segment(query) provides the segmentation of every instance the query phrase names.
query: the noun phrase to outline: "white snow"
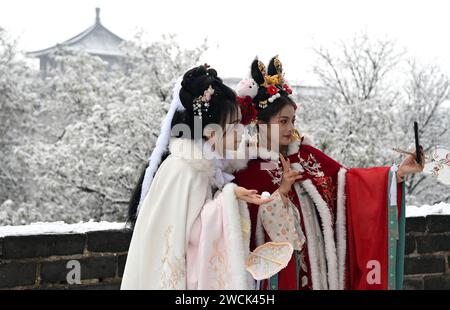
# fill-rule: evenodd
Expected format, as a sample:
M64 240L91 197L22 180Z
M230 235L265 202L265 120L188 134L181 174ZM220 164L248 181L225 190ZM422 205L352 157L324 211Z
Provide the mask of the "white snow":
M429 215L450 215L450 203L446 203L442 202L434 205L423 205L419 207L415 206L407 206L406 209L406 217L423 217Z
M86 222L81 222L74 224L68 224L61 221L56 222L38 222L27 225L15 226L0 226L0 237L11 236L29 235L48 234L75 233L84 233L90 231L108 230L121 229L125 228L125 223L115 222L109 222L105 221L97 222L92 221Z
M91 231L111 230L122 229L126 227L125 222L106 222L108 221L95 222L92 220L88 222L81 222L74 224L68 224L61 221L53 222L38 222L27 225L13 226L0 226L0 237L13 236L47 234L78 233L83 233ZM412 206L406 206L406 217L423 217L429 215L450 215L450 203L442 202L434 205Z

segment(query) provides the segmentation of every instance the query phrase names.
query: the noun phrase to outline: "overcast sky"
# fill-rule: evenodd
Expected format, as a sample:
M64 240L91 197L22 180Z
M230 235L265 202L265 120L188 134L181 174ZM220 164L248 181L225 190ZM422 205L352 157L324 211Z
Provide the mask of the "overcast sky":
M139 30L144 30L147 40L155 40L165 33L178 33L182 45L190 47L200 44L206 36L211 47L204 60L215 67L222 76L242 77L246 75L251 61L257 55L267 62L272 55L279 54L284 66L288 80L310 84L312 80L311 65L315 59L311 47L321 45L328 46L335 41L351 37L354 33L365 32L374 37L386 37L394 39L414 56L425 62L439 62L450 74L450 0L407 1L403 0L347 0L273 1L259 0L161 0L157 1L121 0L0 0L0 26L6 28L11 36L19 37L20 47L27 51L43 49L70 38L92 25L95 18L95 7L101 7L101 21L109 29L125 39L130 38Z

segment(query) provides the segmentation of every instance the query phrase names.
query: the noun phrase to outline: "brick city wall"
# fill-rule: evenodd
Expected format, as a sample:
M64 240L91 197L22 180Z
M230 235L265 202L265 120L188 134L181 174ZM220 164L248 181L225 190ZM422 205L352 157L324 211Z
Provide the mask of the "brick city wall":
M19 289L119 289L125 263L126 256L132 233L128 228L121 230L114 230L96 231L84 233L53 234L18 236L9 236L0 238L0 289L10 288ZM81 284L68 284L67 277L68 273L75 268L67 263L73 260L79 261L80 279Z
M427 290L436 289L450 289L450 215L431 215L426 217L421 217L407 218L406 226L405 263L405 281L404 283L405 289Z
M121 230L111 230L82 233L55 234L20 236L11 236L0 238L0 289L119 289L125 263L127 251L132 233L128 228ZM424 217L408 218L406 222L405 277L405 289L425 290L430 289L450 289L450 216L438 215ZM74 266L67 267L67 263L73 259L80 263L81 284L68 284L67 276Z

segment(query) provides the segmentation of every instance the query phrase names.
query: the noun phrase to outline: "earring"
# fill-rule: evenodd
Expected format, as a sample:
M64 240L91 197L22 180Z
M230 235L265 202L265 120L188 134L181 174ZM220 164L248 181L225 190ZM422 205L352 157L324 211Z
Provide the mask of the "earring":
M301 140L301 136L300 132L296 129L294 128L292 133L292 137L294 141L299 141Z

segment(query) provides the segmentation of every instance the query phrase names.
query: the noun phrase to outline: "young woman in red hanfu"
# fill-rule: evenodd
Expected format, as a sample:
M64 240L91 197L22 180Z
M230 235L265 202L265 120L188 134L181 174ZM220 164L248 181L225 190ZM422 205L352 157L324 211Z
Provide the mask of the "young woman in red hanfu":
M299 290L322 289L401 289L403 276L404 230L405 223L404 176L423 171L423 162L417 163L414 156L408 155L399 166L363 168L348 168L337 162L312 145L311 139L300 135L294 126L296 106L291 90L284 78L282 67L278 57L274 57L267 68L257 59L251 64L251 78L240 81L237 91L244 125L252 122L258 133L258 140L254 159L249 161L246 169L236 172L234 182L240 186L271 194L272 202L260 205L248 204L251 221L251 250L268 241L292 243L294 253L286 267L260 284L261 289L284 289Z

